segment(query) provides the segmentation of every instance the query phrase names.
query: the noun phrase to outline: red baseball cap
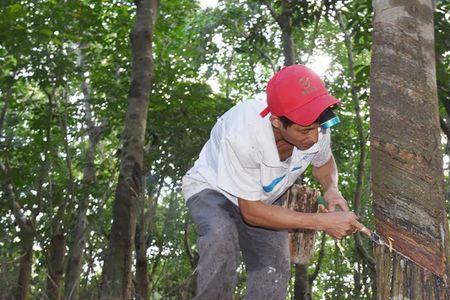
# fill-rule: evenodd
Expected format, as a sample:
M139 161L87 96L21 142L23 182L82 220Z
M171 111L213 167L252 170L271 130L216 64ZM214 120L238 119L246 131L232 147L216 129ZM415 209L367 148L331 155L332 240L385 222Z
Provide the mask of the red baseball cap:
M320 78L314 71L303 65L298 64L296 65L286 66L276 73L269 81L266 88L266 93L268 106L260 113L261 117L265 117L269 112L276 116L283 116L297 124L303 126L308 126L315 122L322 112L327 108L337 104L341 104L341 101L329 95L323 82Z

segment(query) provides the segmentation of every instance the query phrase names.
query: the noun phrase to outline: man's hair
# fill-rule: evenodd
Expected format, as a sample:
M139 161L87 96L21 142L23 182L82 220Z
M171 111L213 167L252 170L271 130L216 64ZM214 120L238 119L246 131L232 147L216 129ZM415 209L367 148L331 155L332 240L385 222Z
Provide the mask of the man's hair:
M283 116L280 116L278 117L279 119L282 123L284 128L287 128L293 125L294 123L294 122L287 118Z

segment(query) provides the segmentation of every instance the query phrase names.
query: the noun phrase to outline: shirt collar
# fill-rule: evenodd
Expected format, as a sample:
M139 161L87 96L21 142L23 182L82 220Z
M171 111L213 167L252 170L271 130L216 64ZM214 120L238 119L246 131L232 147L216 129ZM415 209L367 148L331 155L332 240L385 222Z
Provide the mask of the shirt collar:
M263 132L258 138L262 140L263 145L268 142L267 147L263 147L263 157L262 159L264 164L271 167L284 167L283 163L280 161L278 151L276 146L275 139L272 127L270 122L266 117L263 128ZM292 155L293 156L298 153L299 156L308 155L317 153L319 151L319 147L318 142L309 148L305 150L301 150L296 147L295 146ZM318 140L320 140L322 134L323 133L319 132Z

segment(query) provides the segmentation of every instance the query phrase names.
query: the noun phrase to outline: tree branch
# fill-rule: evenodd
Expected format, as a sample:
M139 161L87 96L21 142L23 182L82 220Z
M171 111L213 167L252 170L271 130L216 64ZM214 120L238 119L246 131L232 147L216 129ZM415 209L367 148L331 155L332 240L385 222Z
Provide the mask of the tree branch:
M278 20L280 16L278 15L273 7L268 0L263 0L262 2L265 4L273 18L278 22Z
M263 51L253 43L253 48L268 62L273 72L274 73L278 72L277 71L276 67L272 60L271 59L268 54Z
M20 204L18 203L15 191L10 179L10 174L9 169L6 164L2 161L0 161L0 171L5 179L3 182L4 187L8 196L9 196L11 203L11 210L14 216L17 223L22 230L27 231L30 229L29 225L27 221L27 217L22 213Z
M4 123L6 112L7 111L10 99L10 89L9 89L5 100L2 109L0 117L0 137L2 132L2 131Z
M58 208L55 218L53 220L54 234L58 234L60 232L61 228L60 228L63 215L68 204L70 200L73 200L74 196L74 187L75 185L73 175L71 157L68 143L67 134L67 110L66 105L63 113L58 113L62 135L63 135L63 143L65 154L65 159L68 172L69 176L67 186L68 190L63 202ZM63 98L65 98L65 104L67 103L67 90L63 94Z

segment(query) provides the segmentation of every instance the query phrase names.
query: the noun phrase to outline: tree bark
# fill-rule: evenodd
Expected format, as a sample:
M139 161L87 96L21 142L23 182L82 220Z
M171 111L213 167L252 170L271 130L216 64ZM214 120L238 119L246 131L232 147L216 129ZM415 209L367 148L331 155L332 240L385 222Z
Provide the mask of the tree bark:
M282 38L283 52L285 60L285 66L289 66L295 64L295 48L294 43L292 37L292 24L291 26L292 12L289 7L290 1L286 0L282 0L281 5L282 11L279 17L278 22L282 31Z
M148 201L147 197L144 197L142 202L141 200L139 204L140 206L140 212L138 217L139 221L136 227L136 237L135 241L136 253L136 270L135 299L140 300L144 300L148 299L149 291L149 270L147 258L146 254L148 247L148 231L147 220L154 220L155 213L152 209L154 206L156 209L156 205L150 204L146 212L146 208ZM141 180L141 184L145 185L146 180L146 176L142 176Z
M158 182L156 186L147 191L149 193L139 201L138 206L138 221L136 227L136 236L135 240L136 254L136 281L135 285L136 299L148 299L150 291L150 280L149 267L146 254L151 241L155 235L156 220L155 218L158 205L158 201L163 185L163 176L154 182ZM142 185L145 186L148 174L141 177L142 181Z
M295 272L294 295L294 300L310 300L312 299L310 290L308 270L308 264L295 264Z
M85 233L87 225L87 205L80 205L79 210L76 221L74 233L74 238L70 249L66 271L65 278L65 299L72 300L77 300L79 297L79 284L82 267L83 260L83 256L85 245Z
M189 242L189 231L190 219L188 215L185 216L184 227L183 242L185 249L185 253L187 254L191 267L192 271L191 278L187 284L185 292L187 296L186 299L190 299L195 296L197 279L197 274L195 271L196 266L197 268L199 256L198 251L192 251Z
M297 300L307 300L311 299L311 289L312 281L309 276L308 271L308 266L314 254L315 239L316 231L312 230L297 229L289 233L289 242L291 261L294 262L295 270L294 299ZM308 187L295 184L288 190L285 196L286 198L282 206L293 210L308 213L316 213L318 208L316 201L319 195L318 191Z
M372 99L370 113L374 212L377 230L383 239L393 238L393 247L411 259L407 259L382 247L376 247L378 292L380 299L398 298L419 299L448 299L446 286L449 270L445 263L449 260L448 235L448 225L443 194L443 173L437 92L436 87L433 15L433 0L420 0L408 1L404 0L388 1L377 0L373 2L374 11L371 86Z
M143 150L149 100L152 83L153 72L152 49L152 44L154 25L159 2L155 0L142 0L135 3L137 7L135 24L131 33L132 55L132 80L128 100L128 106L126 115L120 171L113 209L113 220L107 256L104 261L102 283L101 299L131 299L131 267L136 225L136 210L138 197L142 197L143 191L141 180L143 165Z
M65 235L62 233L58 234L53 234L51 242L49 252L50 252L48 264L48 270L46 288L46 294L49 300L57 300L61 299L62 290L61 285L62 278L64 271L64 263L66 242Z
M34 224L29 220L25 221L26 226L21 226L21 230L19 234L21 241L21 255L20 259L19 272L18 283L16 293L16 300L23 300L27 299L30 287L31 281L31 276L33 257L33 245L35 233L34 228Z

